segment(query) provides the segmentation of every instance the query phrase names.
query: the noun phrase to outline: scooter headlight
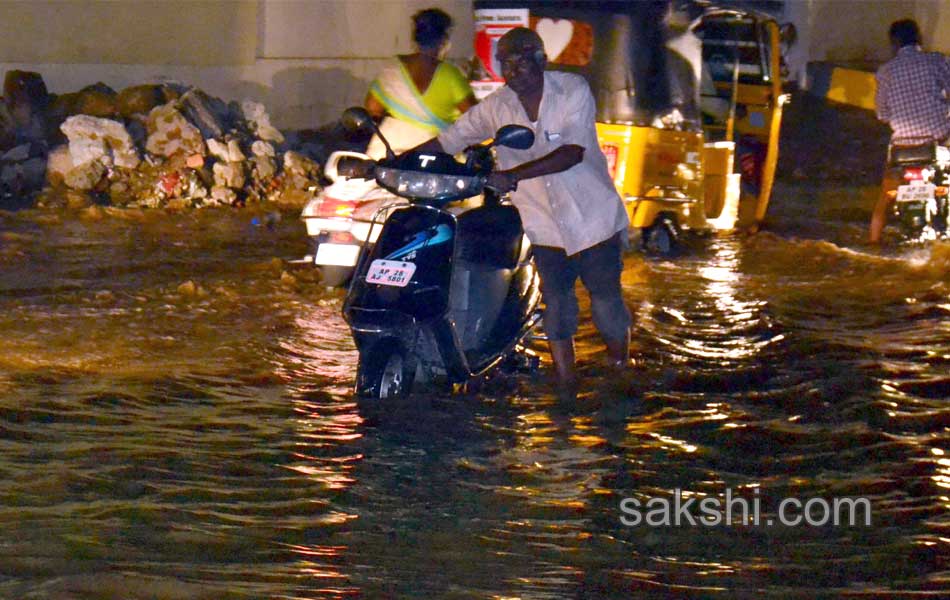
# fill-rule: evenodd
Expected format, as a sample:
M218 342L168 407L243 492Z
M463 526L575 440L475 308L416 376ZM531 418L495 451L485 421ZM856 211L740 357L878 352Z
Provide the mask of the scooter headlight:
M411 198L444 201L448 201L465 198L475 195L481 191L479 178L471 176L430 173L384 167L378 167L376 171L376 178L378 183L385 188L398 195Z

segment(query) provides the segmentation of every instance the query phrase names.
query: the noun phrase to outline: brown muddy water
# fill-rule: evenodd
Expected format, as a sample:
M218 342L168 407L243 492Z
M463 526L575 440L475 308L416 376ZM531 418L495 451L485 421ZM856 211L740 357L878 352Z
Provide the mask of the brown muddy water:
M950 244L865 248L861 243L874 190L848 181L811 181L802 170L778 182L766 231L753 236L723 235L695 241L673 261L628 255L623 286L638 323L633 336L642 364L623 378L606 374L590 323L580 331L580 353L585 381L581 407L562 407L535 375L498 378L471 395L427 393L382 410L355 400L350 392L356 356L340 313L342 292L324 290L309 272L286 264L306 251L302 225L289 213L271 227L254 227L249 211L215 210L186 214L93 210L80 213L0 212L0 599L59 599L572 598L947 597L950 536ZM760 523L703 525L695 502L676 527L672 510L676 498L758 502ZM823 508L839 498L867 499L870 512L834 523ZM780 506L786 498L811 506L810 524L778 523ZM634 525L633 501L645 508Z

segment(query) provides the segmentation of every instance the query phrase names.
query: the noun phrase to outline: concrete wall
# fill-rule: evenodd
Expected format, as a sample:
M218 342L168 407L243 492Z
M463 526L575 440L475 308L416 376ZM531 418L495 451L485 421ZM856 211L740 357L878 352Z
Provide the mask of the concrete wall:
M472 0L0 0L0 60L0 70L21 69L41 72L51 93L67 93L100 81L118 90L130 85L168 80L194 85L226 100L251 99L265 103L276 126L298 128L315 127L335 119L343 107L361 102L369 83L389 56L410 50L410 15L417 10L438 5L456 18L451 58L462 63L472 55ZM892 20L910 16L919 20L927 46L950 54L950 0L787 0L782 20L796 22L800 38L788 56L794 78L806 87L805 66L813 60L872 64L889 58L886 30Z
M225 100L251 99L265 103L276 126L298 128L315 127L335 119L344 106L361 103L369 83L388 56L411 51L410 15L419 9L438 6L452 15L456 23L449 57L461 62L471 56L472 20L471 0L6 0L0 3L0 64L1 70L22 69L41 73L51 93L68 93L100 81L118 90L131 85L170 80L196 86Z
M892 21L903 18L915 18L921 28L925 47L950 54L950 0L787 0L786 12L792 14L801 34L800 45L794 52L804 53L808 61L862 62L875 63L890 59L891 53L887 32Z

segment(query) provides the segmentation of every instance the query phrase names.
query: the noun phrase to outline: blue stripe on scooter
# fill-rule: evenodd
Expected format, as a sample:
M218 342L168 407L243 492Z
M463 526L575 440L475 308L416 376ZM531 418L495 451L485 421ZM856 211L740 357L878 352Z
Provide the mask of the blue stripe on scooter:
M425 246L440 244L448 241L452 239L452 228L445 224L439 224L438 226L419 233L409 243L386 256L385 259L390 260L395 260L401 258L406 255Z

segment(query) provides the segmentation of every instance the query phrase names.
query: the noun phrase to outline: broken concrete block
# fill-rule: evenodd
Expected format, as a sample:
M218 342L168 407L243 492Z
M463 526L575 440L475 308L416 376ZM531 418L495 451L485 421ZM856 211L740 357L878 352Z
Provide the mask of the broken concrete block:
M75 115L67 119L60 128L69 141L69 147L74 167L92 161L103 160L106 165L114 165L125 168L136 168L141 161L134 143L122 123L114 120L83 115Z
M241 102L241 109L245 119L248 121L255 135L262 140L275 142L279 144L284 141L284 136L280 131L271 125L270 120L265 108L262 104L248 100Z
M251 159L252 169L252 175L255 180L259 182L265 181L274 177L277 169L276 162L273 158L266 156L256 156Z
M201 169L204 165L204 157L200 154L194 154L187 157L186 162L186 166L192 169Z
M74 167L65 175L64 181L67 186L76 190L89 191L96 187L106 175L107 171L106 165L100 160L93 160Z
M180 97L179 101L181 111L201 132L204 138L221 138L227 130L225 120L223 116L227 114L226 106L223 113L218 105L221 101L216 101L199 89L193 88Z
M237 189L242 188L246 180L244 167L243 163L239 162L230 163L218 162L213 165L213 169L215 185Z
M216 186L211 189L211 193L206 203L211 206L220 206L222 205L231 206L237 203L237 195L234 190L226 187Z
M175 107L174 103L168 103L155 108L149 113L147 127L149 134L146 144L146 150L151 154L168 157L181 153L188 155L195 154L205 154L206 150L204 140L199 129L190 123Z
M52 185L58 185L64 182L66 176L74 167L68 144L63 144L53 149L48 156L46 169L48 182Z
M206 141L209 153L220 161L231 163L244 161L246 158L244 154L240 149L240 145L237 140L231 139L226 142L222 142L212 138Z
M267 142L260 140L255 140L251 147L252 155L260 157L276 157L276 152L273 145Z

